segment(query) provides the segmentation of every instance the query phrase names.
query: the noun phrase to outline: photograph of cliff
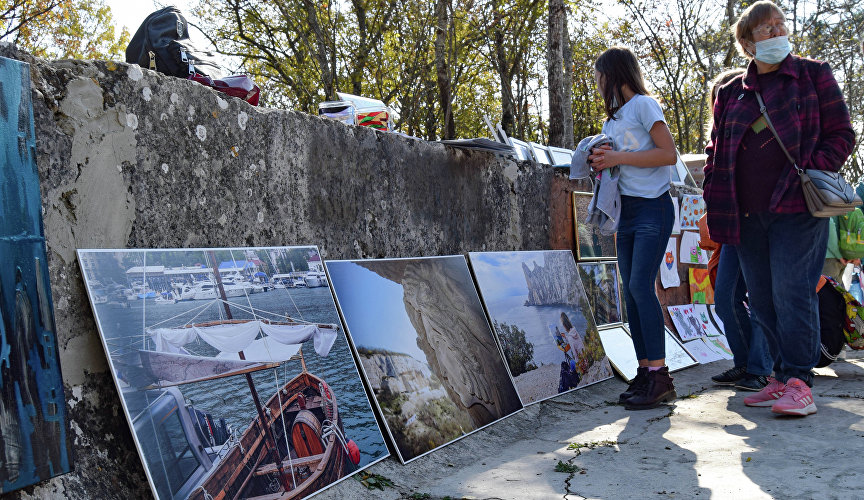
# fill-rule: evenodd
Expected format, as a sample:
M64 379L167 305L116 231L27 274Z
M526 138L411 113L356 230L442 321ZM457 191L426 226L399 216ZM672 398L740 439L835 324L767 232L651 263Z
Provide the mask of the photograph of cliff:
M422 258L340 261L326 261L326 266L337 301L366 378L400 459L405 463L434 450L521 409L522 405L489 326L464 257L459 256Z
M469 257L480 291L506 359L517 390L524 404L533 403L610 378L613 373L596 328L589 301L577 272L576 262L569 250L549 250L551 251L487 252L470 253Z
M617 263L611 260L610 262L585 263L578 264L579 273L593 312L596 325L601 327L608 324L617 324L622 322L621 310L622 306L622 298L620 294Z

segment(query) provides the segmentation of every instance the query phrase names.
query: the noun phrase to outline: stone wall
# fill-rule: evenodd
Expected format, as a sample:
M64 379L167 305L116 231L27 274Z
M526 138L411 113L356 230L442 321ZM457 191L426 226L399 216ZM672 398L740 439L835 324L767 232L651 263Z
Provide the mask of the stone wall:
M292 111L257 108L199 85L120 63L97 61L40 61L6 46L0 48L0 55L30 62L44 219L62 368L75 452L74 472L7 496L11 498L141 498L149 496L149 488L115 389L88 302L75 253L76 248L204 247L318 244L324 259L423 256L487 250L573 248L573 234L569 192L586 189L560 173L527 161L519 163L488 154L451 149L435 143L345 125Z

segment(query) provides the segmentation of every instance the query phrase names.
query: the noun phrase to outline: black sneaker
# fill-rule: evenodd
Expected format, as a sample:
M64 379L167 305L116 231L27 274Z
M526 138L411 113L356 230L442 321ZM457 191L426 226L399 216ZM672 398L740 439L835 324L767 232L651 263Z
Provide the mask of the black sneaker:
M740 390L758 392L768 385L768 380L766 376L756 376L748 374L747 373L745 377L734 384L735 388Z
M737 382L745 378L747 374L745 367L734 367L718 375L712 376L711 379L716 385L733 385Z

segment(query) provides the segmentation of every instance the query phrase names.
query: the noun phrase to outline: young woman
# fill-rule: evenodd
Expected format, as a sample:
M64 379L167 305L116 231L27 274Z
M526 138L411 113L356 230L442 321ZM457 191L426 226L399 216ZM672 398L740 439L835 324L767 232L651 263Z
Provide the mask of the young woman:
M618 400L628 409L637 410L652 408L665 401L672 401L677 396L665 362L665 335L662 311L654 285L674 221L674 208L670 193L670 166L676 162L676 148L659 104L649 96L635 55L628 48L614 47L603 52L595 63L595 81L604 101L607 118L602 131L613 140L614 148L607 146L595 149L588 158L596 172L618 166L620 173L618 184L621 196L621 213L617 234L617 252L632 339L639 362L638 375Z
M854 133L846 103L828 64L792 55L784 11L770 1L758 1L746 8L733 29L740 54L750 60L745 75L720 88L714 109L714 121L705 169L704 195L711 238L716 242L735 245L749 293L751 314L767 338L774 361L774 376L763 390L744 399L745 406L770 407L774 413L804 416L817 412L811 389L813 368L818 361L820 349L817 285L826 254L829 219L813 217L808 211L798 175L762 115L756 93L761 93L768 116L783 144L801 169L839 170L853 149Z

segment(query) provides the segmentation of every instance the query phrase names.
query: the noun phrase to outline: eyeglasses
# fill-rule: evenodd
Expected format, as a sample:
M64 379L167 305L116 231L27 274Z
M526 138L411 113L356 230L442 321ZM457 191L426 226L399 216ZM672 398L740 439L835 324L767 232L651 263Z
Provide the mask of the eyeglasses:
M771 36L772 32L780 35L784 35L788 33L786 23L781 21L780 23L774 24L765 23L758 26L752 30L754 36L758 35L764 38Z

